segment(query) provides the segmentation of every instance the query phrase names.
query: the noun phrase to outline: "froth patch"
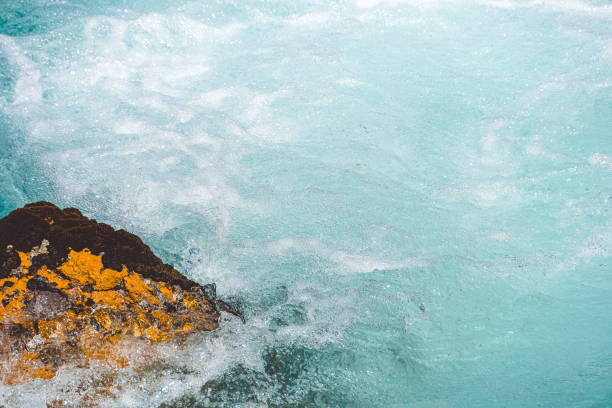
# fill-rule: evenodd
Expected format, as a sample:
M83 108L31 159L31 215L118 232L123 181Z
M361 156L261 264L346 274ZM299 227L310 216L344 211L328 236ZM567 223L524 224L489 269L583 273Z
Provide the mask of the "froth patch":
M30 103L34 103L39 104L42 100L42 88L40 84L40 71L32 60L27 57L24 52L19 47L14 39L8 36L0 35L0 46L10 63L18 67L19 71L18 77L14 89L14 99L13 104L18 105Z
M365 273L377 270L388 270L404 268L412 268L426 265L425 261L419 259L387 260L369 256L349 253L344 251L331 249L317 239L284 238L268 244L268 250L274 254L283 254L291 250L300 252L313 253L321 257L325 258L339 266L341 270L357 273Z
M595 153L590 156L588 160L589 164L596 166L600 166L605 167L612 169L612 159L607 155L599 153Z
M601 5L601 6L590 4L587 2L575 0L539 0L525 1L503 0L479 0L478 3L499 8L510 9L541 7L552 11L569 12L576 12L586 14L594 15L608 19L612 17L612 6L608 5Z
M293 16L289 19L285 20L287 24L294 27L307 28L313 28L319 27L323 25L328 21L330 16L328 14L318 13L309 13L301 15Z
M116 124L113 129L115 133L120 134L140 134L152 131L154 128L147 124L143 122L137 121L124 120Z

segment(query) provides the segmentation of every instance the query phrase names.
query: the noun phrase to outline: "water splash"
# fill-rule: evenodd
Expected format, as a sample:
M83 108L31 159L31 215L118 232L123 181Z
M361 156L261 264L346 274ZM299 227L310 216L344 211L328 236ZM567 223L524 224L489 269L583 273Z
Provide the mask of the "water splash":
M96 402L103 406L391 406L609 406L612 380L610 306L610 162L611 10L607 1L354 1L294 3L268 2L108 2L40 2L11 5L1 26L0 57L0 140L7 149L0 153L0 212L43 198L84 209L87 215L139 234L165 259L199 282L218 281L220 294L244 307L247 325L231 320L218 333L197 337L183 350L169 349L162 365L143 372L122 371L118 382L105 386L104 373L81 370L60 373L56 379L0 389L0 405L41 407L58 395L81 402L80 382L88 380L109 391Z

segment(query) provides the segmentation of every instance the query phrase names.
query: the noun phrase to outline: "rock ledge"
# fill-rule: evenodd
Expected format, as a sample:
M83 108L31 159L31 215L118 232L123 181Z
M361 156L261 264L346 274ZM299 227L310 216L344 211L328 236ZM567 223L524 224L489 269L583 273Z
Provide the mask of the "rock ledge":
M223 308L229 305L215 299L214 285L203 286L185 277L171 266L163 263L138 237L124 230L116 231L108 225L84 217L79 210L72 208L61 209L48 202L36 202L14 211L0 221L0 381L6 384L17 384L36 378L51 379L62 366L88 367L95 363L119 367L142 364L152 357L151 345L162 341L179 340L192 331L217 329L219 320L218 304Z

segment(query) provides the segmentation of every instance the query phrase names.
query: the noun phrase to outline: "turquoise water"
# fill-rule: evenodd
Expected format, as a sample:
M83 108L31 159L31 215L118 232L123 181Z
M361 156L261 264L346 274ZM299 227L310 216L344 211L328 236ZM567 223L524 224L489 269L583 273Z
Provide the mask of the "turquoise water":
M82 209L86 215L138 234L166 261L200 283L216 282L220 296L242 304L248 319L245 325L229 317L218 332L195 339L186 349L159 351L165 363L146 372L122 371L119 384L97 401L104 407L281 406L308 407L612 407L612 3L592 0L422 0L288 1L0 0L0 217L25 203L42 199ZM81 369L66 369L50 382L36 381L17 387L0 387L0 405L41 407L58 395L76 406L84 403L79 381L93 374Z

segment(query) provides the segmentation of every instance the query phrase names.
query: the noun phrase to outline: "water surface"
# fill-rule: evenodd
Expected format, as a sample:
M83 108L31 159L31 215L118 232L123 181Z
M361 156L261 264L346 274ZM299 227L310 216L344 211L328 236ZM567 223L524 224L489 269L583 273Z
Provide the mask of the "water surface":
M116 384L97 398L101 406L124 407L260 406L417 407L611 407L612 392L612 4L602 0L430 0L282 1L0 0L0 217L28 202L43 199L82 209L86 215L138 234L165 260L199 283L216 282L221 297L242 303L248 319L246 325L230 318L218 332L197 336L186 349L160 349L162 363L146 371L120 371ZM75 406L84 404L81 383L98 375L89 370L65 369L54 380L0 388L0 406L40 408L59 396Z

